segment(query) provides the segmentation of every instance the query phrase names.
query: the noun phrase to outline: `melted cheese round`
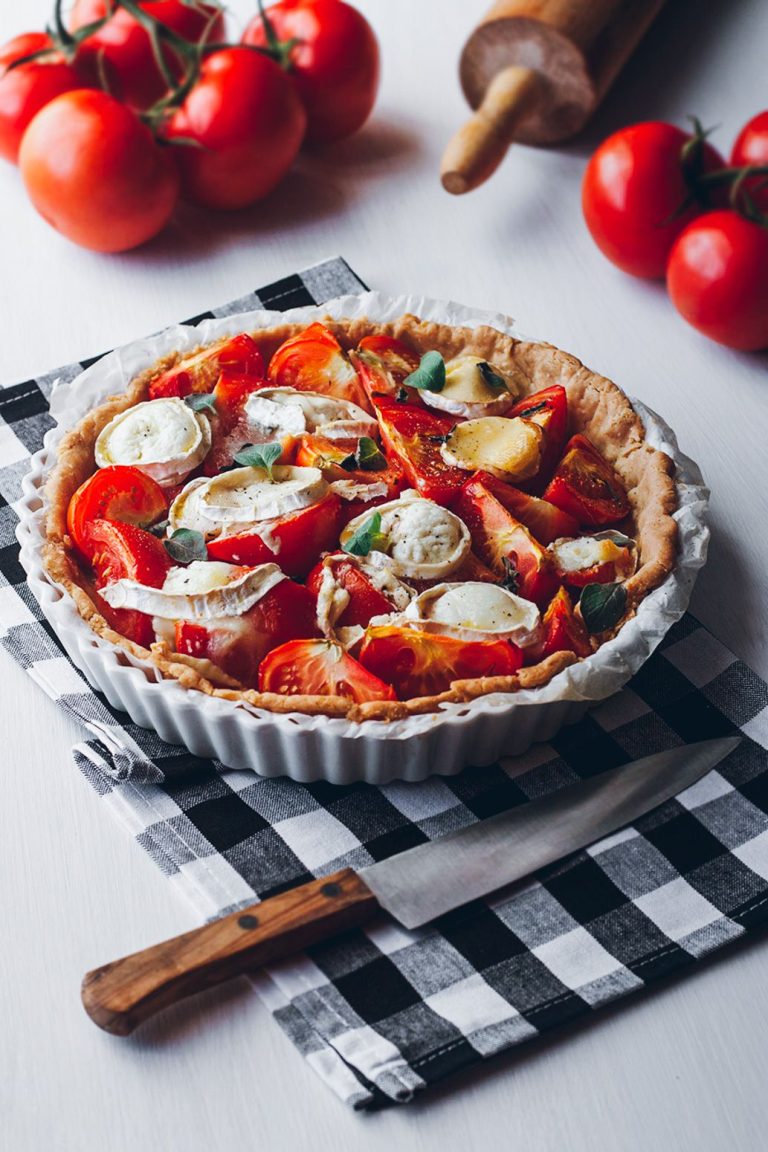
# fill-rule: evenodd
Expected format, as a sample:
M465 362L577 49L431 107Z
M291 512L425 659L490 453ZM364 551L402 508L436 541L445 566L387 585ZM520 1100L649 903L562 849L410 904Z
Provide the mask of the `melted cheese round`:
M510 418L492 416L467 421L456 425L440 448L441 454L446 463L467 471L485 470L500 479L514 483L534 476L540 467L543 436L543 430L531 421L516 417Z
M425 390L420 393L425 403L432 407L460 416L472 418L502 414L512 407L520 390L519 384L510 374L502 371L493 365L488 365L490 371L504 381L505 389L490 385L479 366L488 362L479 357L467 355L446 362L446 383L440 392Z
M405 610L404 619L423 630L436 632L470 640L490 640L507 639L521 647L530 647L540 640L541 624L539 610L534 604L496 585L482 582L460 583L443 583L422 593Z
M142 402L115 416L104 428L96 441L95 450L96 463L100 467L111 465L131 465L140 469L164 486L172 486L179 483L203 461L211 446L211 431L209 422L205 414L195 412L178 397Z
M391 570L395 575L420 579L438 579L456 570L466 558L471 546L471 538L467 526L452 512L408 489L398 500L380 505L373 510L381 515L381 532L387 539L385 553L389 557ZM369 521L372 513L367 512L349 522L341 536L342 545L346 543L356 531ZM375 552L366 559L372 563Z
M207 538L223 534L237 534L262 521L272 520L318 503L328 493L328 484L319 469L288 466L274 466L272 481L265 470L252 467L237 468L210 479L197 479L187 484L171 506L169 517L169 529L187 528L199 531Z
M201 621L242 615L255 605L269 591L286 578L276 564L264 564L250 569L221 562L206 561L195 561L185 567L175 567L168 572L162 588L151 588L129 579L122 579L105 586L99 593L114 609L133 609L161 619Z
M254 439L283 439L287 437L297 437L305 433L317 434L329 439L354 439L363 436L376 437L378 430L377 421L352 402L323 394L283 387L263 389L251 394L245 403L245 414Z

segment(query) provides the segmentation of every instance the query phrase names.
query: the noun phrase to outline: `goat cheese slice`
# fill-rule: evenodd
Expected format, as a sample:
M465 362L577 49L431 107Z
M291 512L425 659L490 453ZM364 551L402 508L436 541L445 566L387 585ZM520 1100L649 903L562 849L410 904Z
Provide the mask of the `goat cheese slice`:
M239 616L245 613L286 577L276 564L265 564L250 568L212 561L195 561L185 567L175 567L170 569L161 588L151 588L131 579L120 579L100 589L100 594L114 609L133 609L161 619L207 621L223 617Z
M493 640L506 639L523 648L539 643L541 632L540 610L533 603L499 586L481 582L442 583L420 594L408 605L403 615L404 621L413 623L422 630L440 633L468 640Z
M173 502L169 514L169 529L187 528L202 532L206 538L224 533L236 534L259 522L272 520L318 503L328 493L328 484L319 469L308 467L274 466L271 479L265 469L250 467L233 469L211 479L198 479L190 482Z
M381 516L381 535L386 538L386 545L381 549L389 559L389 567L393 575L421 579L439 579L450 574L460 567L470 550L471 538L468 528L458 516L412 490L405 490L398 499L378 506L373 511ZM341 537L342 545L346 544L354 534L370 520L372 513L366 512L350 521L346 526ZM368 563L376 563L376 552L371 552L367 558Z
M465 355L446 362L446 378L444 387L437 393L424 389L421 394L425 403L432 407L461 417L472 418L502 414L512 407L521 389L514 377L477 356ZM490 381L495 377L500 383L496 386Z
M131 465L138 468L166 487L178 484L203 461L211 446L211 431L209 421L203 413L195 412L178 397L174 397L142 402L117 415L104 427L95 444L95 459L99 467L114 465Z
M378 431L377 421L355 403L324 394L301 391L288 387L262 389L249 395L245 405L245 413L249 428L259 440L266 436L281 440L289 436L296 437L306 433L321 435L328 439L354 439L363 436L375 437Z
M440 447L441 457L450 465L468 471L484 470L503 480L513 483L535 476L540 466L543 437L543 430L533 422L519 417L512 418L487 416L457 424Z

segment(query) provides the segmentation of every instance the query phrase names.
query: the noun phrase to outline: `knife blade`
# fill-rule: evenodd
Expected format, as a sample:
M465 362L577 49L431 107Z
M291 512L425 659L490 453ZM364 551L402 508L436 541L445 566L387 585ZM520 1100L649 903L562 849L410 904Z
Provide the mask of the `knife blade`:
M356 871L348 869L295 888L172 939L88 972L80 991L85 1009L97 1025L117 1035L129 1035L139 1023L180 999L256 967L279 960L310 945L371 920L383 910L412 930L458 907L503 888L617 830L691 786L737 747L741 737L727 737L667 750L577 782L558 791Z

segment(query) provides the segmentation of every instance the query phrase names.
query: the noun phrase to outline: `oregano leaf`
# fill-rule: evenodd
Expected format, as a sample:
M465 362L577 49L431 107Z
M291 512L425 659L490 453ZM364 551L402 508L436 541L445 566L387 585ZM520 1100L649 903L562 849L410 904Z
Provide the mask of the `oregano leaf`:
M262 469L267 472L270 481L274 481L273 466L282 454L283 449L280 443L273 442L259 445L245 445L240 451L235 454L234 459L237 464L244 467L253 467Z
M357 463L359 468L364 471L379 471L387 468L387 462L376 441L369 437L361 437L359 441L356 456Z
M446 380L446 372L444 359L438 351L427 351L421 358L419 367L407 376L403 382L408 387L435 392L440 392L444 388Z
M512 560L507 557L503 557L502 561L504 569L504 576L500 586L513 593L517 593L519 587L520 577L518 569Z
M361 556L366 556L372 551L383 551L387 544L387 538L381 531L381 514L376 512L356 530L343 546L343 550L352 555Z
M172 560L178 564L187 565L195 561L208 560L208 553L206 543L202 534L195 530L180 528L175 531L170 538L164 541L165 548Z
M195 412L206 410L216 411L216 403L214 393L191 393L184 398L185 404Z
M583 590L579 601L583 621L589 633L598 634L613 628L625 613L627 602L626 591L622 583L609 583L605 584L589 584Z

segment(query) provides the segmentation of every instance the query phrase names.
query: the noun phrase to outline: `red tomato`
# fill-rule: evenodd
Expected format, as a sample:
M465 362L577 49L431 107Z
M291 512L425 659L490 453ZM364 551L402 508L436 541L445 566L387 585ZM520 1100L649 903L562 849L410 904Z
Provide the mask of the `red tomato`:
M747 351L755 351L768 347L768 229L729 209L705 214L689 225L676 242L670 257L667 275L667 287L675 307L685 319L706 336L729 347Z
M375 395L397 396L401 389L405 378L419 366L420 358L402 342L394 338L382 335L363 337L355 351L350 353L350 357L356 369L369 398ZM419 402L418 389L408 389L409 402Z
M342 0L283 0L268 9L267 16L280 42L297 41L288 54L288 66L307 112L307 140L313 143L325 143L348 136L361 127L370 114L376 98L379 76L379 51L375 34L363 14ZM269 39L260 14L249 23L242 38L244 43L263 48L269 46Z
M149 399L187 395L194 391L205 392L212 390L220 373L224 370L261 381L264 374L264 363L258 346L248 334L242 332L225 343L183 359L154 379L149 387L148 394Z
M737 167L748 166L768 166L768 109L756 115L744 126L734 144L730 159L730 164ZM749 191L758 207L764 211L768 211L768 173L748 178L744 187Z
M302 578L310 571L320 554L337 546L341 522L341 500L331 493L318 503L293 514L269 522L269 532L279 543L279 552L273 552L256 532L222 537L208 542L209 558L250 566L276 562L289 577Z
M517 575L516 593L543 607L555 590L558 583L548 554L524 526L477 477L472 477L463 486L453 506L455 511L469 527L475 548L484 562L501 578L507 577L510 563Z
M97 84L103 67L111 87L119 98L136 109L146 109L166 93L167 85L156 63L149 35L129 12L123 9L115 9L112 0L76 0L70 19L71 28L76 31L113 13L106 23L80 44L77 55L78 66ZM190 43L198 43L205 37L210 44L222 39L224 29L223 15L215 6L174 0L157 0L139 3L141 8ZM182 69L174 52L168 46L164 50L164 58L170 74L180 79Z
M535 477L525 483L525 487L537 491L541 491L550 477L561 455L567 436L568 415L566 390L560 385L553 385L521 399L505 415L510 418L517 417L528 419L537 424L544 430L544 444L540 467Z
M391 400L385 397L373 400L384 444L400 464L408 480L421 495L444 505L449 503L466 479L466 472L446 463L440 453L441 440L457 422L454 418L435 414L425 409Z
M560 588L548 607L542 620L543 636L541 651L536 653L538 660L556 652L569 651L580 657L590 656L592 649L586 629L580 618L575 614L570 596L565 588Z
M357 703L396 699L393 689L369 672L337 643L325 640L300 639L291 641L273 650L262 663L259 674L260 691L292 695L341 696Z
M335 336L321 323L315 322L284 342L272 356L268 371L269 379L275 386L296 388L301 391L312 391L329 395L356 403L366 411L370 411L370 406L354 367L349 362Z
M183 102L162 128L168 141L180 140L176 153L182 177L183 194L189 201L206 208L233 210L247 207L266 196L283 178L297 155L304 133L305 111L287 75L272 59L246 48L234 47L216 51L204 59L199 78Z
M333 557L317 563L306 579L306 587L317 600L321 588L325 567L330 568L336 584L349 594L349 602L335 623L337 627L367 626L373 616L392 613L393 604L380 592L374 586L368 577L353 560L343 557Z
M37 114L24 136L20 152L20 170L33 205L52 226L75 243L97 251L117 252L133 248L154 237L170 219L178 197L178 177L172 158L155 141L149 129L129 109L102 91L78 90L57 97Z
M171 566L171 561L161 541L137 526L99 519L90 528L90 539L93 549L91 562L97 577L97 588L124 578L132 579L151 587L161 587ZM113 609L97 594L98 607L110 626L125 637L147 648L155 639L151 616L132 609Z
M87 559L91 558L93 547L90 531L94 521L106 520L146 527L161 519L167 512L168 504L165 492L155 481L137 468L129 466L110 466L98 470L76 490L68 506L67 518L68 532L75 545Z
M50 47L52 43L50 36L42 31L19 35L0 49L0 155L12 163L18 163L18 152L24 132L35 115L54 98L68 91L83 87L83 83L76 70L59 54L52 54L19 66L7 72L8 66L18 60Z
M480 471L473 475L510 512L526 527L539 543L547 546L560 537L572 537L579 534L579 521L547 501L527 494L487 473Z
M286 579L271 589L261 600L242 616L223 619L207 624L179 620L176 625L176 648L179 653L210 660L226 673L247 686L257 686L259 664L268 652L290 640L319 635L315 615L315 601L306 587Z
M522 665L522 651L507 641L468 641L396 626L377 626L369 628L359 653L360 662L378 677L393 685L400 699L405 700L421 696L437 695L449 689L453 681L490 676L513 675Z
M596 527L615 523L623 519L631 510L621 481L612 466L598 451L586 437L578 434L568 442L563 456L549 485L544 492L544 498L586 526Z
M674 241L688 222L704 209L696 202L680 215L674 215L690 195L689 180L694 180L696 164L690 160L683 164L683 148L693 137L673 125L651 120L622 129L602 143L588 163L582 187L582 205L586 223L597 245L611 262L632 275L649 278L661 278L665 273L667 258ZM704 173L724 166L724 159L708 143L702 142L699 166Z

